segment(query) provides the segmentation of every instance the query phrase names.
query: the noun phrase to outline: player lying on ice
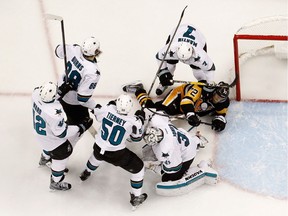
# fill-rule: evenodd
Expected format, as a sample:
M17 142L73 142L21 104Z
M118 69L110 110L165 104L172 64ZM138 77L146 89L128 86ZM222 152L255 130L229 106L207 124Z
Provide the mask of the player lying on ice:
M208 184L215 185L218 180L218 173L213 169L209 163L203 160L196 166L191 166L197 151L197 146L201 145L201 141L198 136L192 136L186 131L184 129L175 127L170 121L168 116L160 115L164 113L159 111L151 117L149 121L143 137L144 141L148 144L143 147L143 158L146 169L151 170L161 175L161 179L162 181L156 184L156 193L165 196L174 196L184 194L189 192L193 189L205 183Z
M123 91L131 93L135 93L135 95L139 103L142 107L151 108L155 108L158 110L162 110L166 113L171 116L182 114L184 114L189 124L194 127L199 126L201 122L199 118L203 116L209 115L213 116L211 125L212 129L219 132L224 130L227 122L225 117L228 110L230 104L229 93L229 84L220 81L217 85L209 85L204 82L206 81L201 82L189 83L178 86L173 89L161 100L155 103L151 99L144 88L142 83L139 81L134 82L123 86Z

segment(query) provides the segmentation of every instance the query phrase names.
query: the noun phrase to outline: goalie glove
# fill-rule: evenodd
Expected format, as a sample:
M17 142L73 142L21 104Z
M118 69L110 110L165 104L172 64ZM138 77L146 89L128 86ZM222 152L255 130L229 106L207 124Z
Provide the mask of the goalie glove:
M212 129L218 132L219 132L225 129L226 124L227 122L224 116L220 115L217 116L216 115L212 121Z
M186 114L186 118L188 122L190 125L195 127L199 126L201 122L198 117L194 112L189 112Z

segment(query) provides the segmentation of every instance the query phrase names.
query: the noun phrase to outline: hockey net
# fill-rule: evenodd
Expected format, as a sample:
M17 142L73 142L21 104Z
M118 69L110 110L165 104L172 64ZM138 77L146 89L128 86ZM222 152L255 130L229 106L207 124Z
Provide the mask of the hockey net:
M266 101L269 102L288 102L287 96L288 94L288 73L287 69L288 45L288 35L287 37L288 20L288 16L273 16L259 19L245 25L238 30L234 36L233 40L234 46L234 54L235 74L238 78L236 85L236 100Z

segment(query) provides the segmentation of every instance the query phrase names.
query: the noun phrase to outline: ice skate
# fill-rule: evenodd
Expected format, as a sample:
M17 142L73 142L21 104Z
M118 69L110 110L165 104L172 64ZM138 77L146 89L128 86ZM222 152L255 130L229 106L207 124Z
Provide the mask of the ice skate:
M144 193L139 196L135 196L134 194L130 193L131 198L130 201L130 202L132 206L132 210L136 210L136 208L140 205L147 199L148 195L145 193Z
M39 161L39 165L41 166L45 166L45 165L49 167L50 169L51 163L51 158L47 159L43 156L43 155L42 153Z
M90 172L85 169L80 175L80 179L83 181L87 180L90 176L91 174L91 172Z
M125 92L130 93L134 93L139 89L143 89L143 85L141 81L139 80L137 81L133 81L135 82L129 83L127 84L122 86L122 90Z
M51 175L50 182L50 189L52 190L56 190L65 191L71 189L71 187L72 187L70 183L64 182L63 181L65 177L64 174L63 176L59 182L55 182L52 177Z
M169 87L167 86L163 86L160 84L159 84L156 90L156 94L159 96L163 94L163 92Z

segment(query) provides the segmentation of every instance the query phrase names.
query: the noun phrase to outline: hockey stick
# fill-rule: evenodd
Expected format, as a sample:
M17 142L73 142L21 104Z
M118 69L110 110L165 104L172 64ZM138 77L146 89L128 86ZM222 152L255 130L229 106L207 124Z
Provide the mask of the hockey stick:
M174 83L187 84L195 84L201 86L205 86L208 84L204 83L195 81L188 81L178 80L174 80Z
M212 126L212 123L204 122L200 121L200 124L209 125L207 126ZM190 132L195 126L192 126L186 131Z
M174 80L174 83L187 84L195 84L199 86L209 86L210 84L200 82L192 81L175 80ZM231 84L228 84L229 89L230 88L233 88L235 86L238 79L238 75L237 74ZM215 87L221 87L217 84L215 85L213 86Z
M161 68L166 57L171 45L176 33L181 22L184 15L184 13L186 9L188 6L189 5L185 6L185 7L182 12L176 28L174 33L167 48L159 66L153 81L148 92L148 94L149 96L154 85L157 78L157 76Z
M62 39L63 51L64 59L65 75L65 80L66 84L68 82L68 78L67 63L67 59L65 38L64 23L64 19L60 16L55 15L51 14L46 14L46 19L52 20L56 20L61 22L61 27ZM90 134L91 134L94 138L97 133L96 129L92 125L88 130Z
M159 115L164 117L168 117L171 121L176 120L188 120L186 119L184 114L180 114L172 116L164 113L158 113L158 112L151 109L147 107L144 107L147 109L152 113L156 115ZM212 123L211 123L200 121L200 125L201 124L212 126ZM193 125L190 130L194 127Z
M65 45L66 44L65 42L65 38L64 23L64 19L60 16L55 15L51 14L46 14L46 18L50 20L56 20L61 22L61 26L62 40L63 50L64 60L65 76L66 74L65 78L65 82L69 81L68 80L67 62L66 48Z

